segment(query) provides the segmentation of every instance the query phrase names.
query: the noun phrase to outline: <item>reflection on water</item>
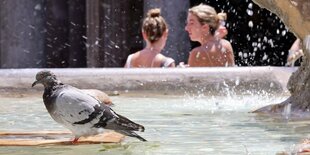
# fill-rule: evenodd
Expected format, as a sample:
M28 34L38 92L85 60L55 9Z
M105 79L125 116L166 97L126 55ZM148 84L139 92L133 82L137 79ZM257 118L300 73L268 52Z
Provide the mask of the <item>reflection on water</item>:
M278 119L267 117L259 117L254 114L248 112L262 106L283 101L287 96L278 97L258 96L235 96L225 97L215 96L211 97L201 96L162 96L154 98L148 97L143 97L139 96L117 96L112 98L115 104L113 108L117 112L126 116L138 123L143 124L146 128L146 132L139 134L150 141L145 143L140 142L133 138L128 138L120 144L98 144L94 145L60 146L20 147L0 147L0 152L4 154L33 154L34 152L38 154L64 154L62 155L75 154L106 154L126 154L130 155L143 154L230 154L259 154L263 155L270 154L274 154L280 151L289 150L293 144L295 144L307 136L310 127L306 121L289 121L286 119ZM53 121L47 113L40 97L22 98L15 99L5 98L1 98L0 103L0 127L1 131L31 131L54 130L61 130L65 129Z

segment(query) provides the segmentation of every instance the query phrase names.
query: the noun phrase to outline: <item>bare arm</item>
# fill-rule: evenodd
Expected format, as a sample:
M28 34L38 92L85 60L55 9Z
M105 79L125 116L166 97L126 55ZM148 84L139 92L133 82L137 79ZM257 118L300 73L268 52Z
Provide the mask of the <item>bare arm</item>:
M300 39L296 39L294 43L292 45L290 49L290 51L296 51L300 50Z
M229 41L225 40L224 41L224 46L227 50L227 66L235 66L235 62L233 49L231 43Z
M132 58L132 54L128 56L125 64L124 68L130 68L131 58L132 60L131 56Z
M289 53L288 54L286 66L293 66L295 61L302 56L303 56L303 52L301 48L301 43L300 39L296 39L295 42L294 42L289 50Z
M172 63L167 67L175 67L175 62L174 62Z
M195 59L196 53L196 52L192 50L190 53L188 60L188 67L191 67L195 65L193 64Z
M124 68L128 68L127 61L126 64L125 63Z

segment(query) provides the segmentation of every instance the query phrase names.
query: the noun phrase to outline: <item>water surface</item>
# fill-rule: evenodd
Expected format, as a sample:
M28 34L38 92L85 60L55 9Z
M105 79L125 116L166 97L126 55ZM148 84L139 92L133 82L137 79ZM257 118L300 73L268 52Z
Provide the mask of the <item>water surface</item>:
M85 155L101 154L108 155L122 154L131 155L148 154L152 155L175 154L213 155L220 154L238 155L243 154L264 155L275 154L281 151L290 150L293 145L300 142L304 138L308 136L308 132L310 128L307 121L296 121L258 116L248 112L268 104L278 103L286 99L287 96L254 95L242 96L192 96L188 95L180 96L159 96L153 97L140 95L122 96L111 97L115 105L113 109L120 114L125 116L136 122L144 125L147 130L143 133L138 133L149 141L144 143L132 138L126 138L125 141L119 144L103 144L63 146L9 147L0 147L0 154L20 155L23 154L34 154ZM51 119L46 110L40 96L36 97L12 98L0 98L0 131L31 131L54 130L63 130L65 129Z

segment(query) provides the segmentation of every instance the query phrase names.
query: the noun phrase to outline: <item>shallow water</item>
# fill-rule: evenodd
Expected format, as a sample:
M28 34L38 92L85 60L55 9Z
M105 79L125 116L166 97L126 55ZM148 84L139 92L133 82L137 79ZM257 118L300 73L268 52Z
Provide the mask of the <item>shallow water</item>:
M120 144L106 144L63 146L12 147L0 147L0 154L9 154L13 155L30 154L52 154L69 155L86 154L90 155L95 154L124 154L128 155L147 154L151 155L156 154L160 155L167 154L199 154L222 154L237 155L244 154L263 155L276 154L277 152L290 150L292 146L308 136L310 127L306 121L294 121L258 116L247 112L268 104L278 103L286 99L286 96L275 97L268 95L252 96L254 95L242 96L191 96L187 95L183 96L158 96L155 98L141 95L137 96L133 95L130 96L116 96L111 98L116 105L112 108L117 112L145 126L146 130L144 133L138 133L149 141L144 143L132 138L128 138ZM31 131L54 130L63 130L64 128L53 121L48 114L40 97L28 97L24 98L0 98L0 131Z

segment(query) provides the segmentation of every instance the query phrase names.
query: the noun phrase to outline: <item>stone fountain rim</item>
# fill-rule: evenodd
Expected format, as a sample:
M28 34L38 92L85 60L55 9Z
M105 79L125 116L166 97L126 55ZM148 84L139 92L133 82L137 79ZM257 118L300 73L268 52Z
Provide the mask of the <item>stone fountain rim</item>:
M281 67L264 66L260 67L229 67L175 68L133 68L129 69L121 68L42 68L20 69L0 69L0 90L1 94L8 94L12 93L19 94L28 93L41 94L43 90L42 85L31 89L31 84L35 79L35 75L38 71L45 70L50 70L55 73L62 82L84 89L97 89L109 92L113 92L117 91L122 92L141 92L155 94L182 94L190 92L194 93L201 92L217 95L222 95L222 90L227 89L242 93L246 91L251 91L258 92L265 91L271 93L288 93L286 86L288 80L292 72L296 71L297 67L293 68L289 67Z

